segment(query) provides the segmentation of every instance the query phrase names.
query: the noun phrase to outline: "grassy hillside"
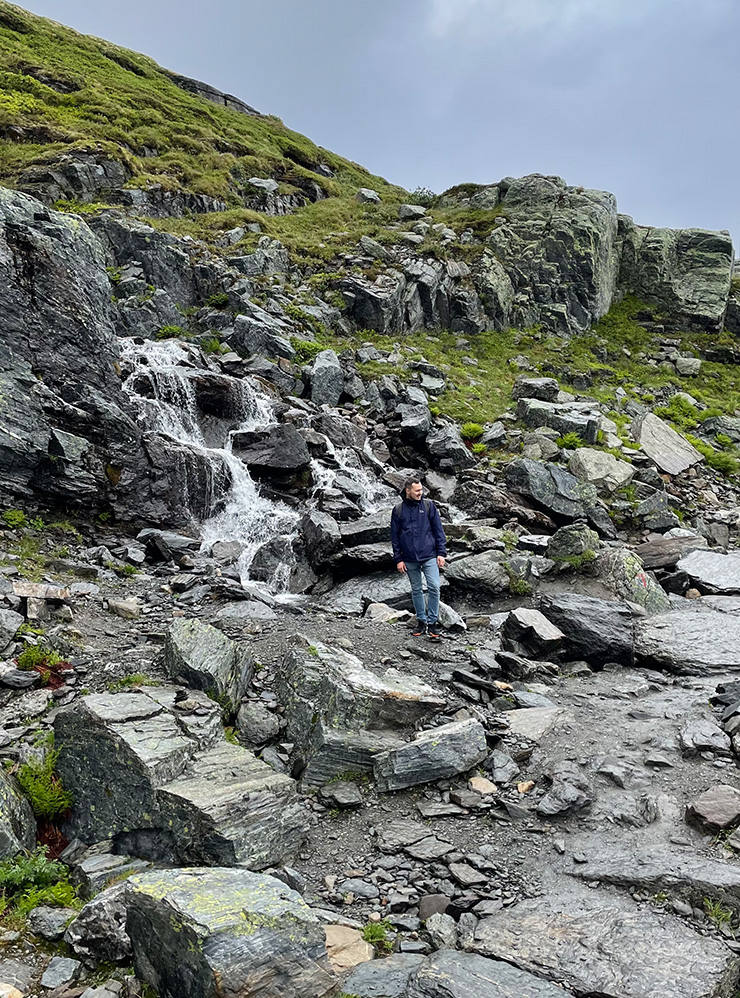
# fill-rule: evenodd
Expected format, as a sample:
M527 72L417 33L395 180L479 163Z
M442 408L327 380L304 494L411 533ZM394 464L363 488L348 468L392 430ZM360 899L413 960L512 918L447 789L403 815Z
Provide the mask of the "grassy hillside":
M12 186L28 165L43 164L72 149L98 149L125 162L133 174L128 186L141 187L155 181L170 189L213 195L236 207L235 180L271 175L280 181L286 194L307 178L323 187L328 196L341 196L364 185L398 197L403 193L355 164L316 146L307 138L285 127L277 117L248 115L214 105L179 88L162 68L145 56L77 32L0 0L0 182ZM336 173L331 180L313 171L324 162Z

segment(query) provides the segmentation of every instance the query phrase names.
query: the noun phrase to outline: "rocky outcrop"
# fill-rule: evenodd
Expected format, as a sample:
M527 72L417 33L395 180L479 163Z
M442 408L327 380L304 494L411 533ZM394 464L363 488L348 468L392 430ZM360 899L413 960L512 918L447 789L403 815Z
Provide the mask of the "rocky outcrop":
M176 863L236 864L260 870L292 856L306 832L304 811L295 798L294 782L255 758L250 751L224 741L219 708L203 694L191 690L187 699L180 699L174 687L149 687L133 693L91 695L60 711L55 720L59 774L75 799L68 830L87 841L109 840L137 854Z
M214 695L216 699L230 711L235 712L242 697L246 692L252 675L253 661L245 649L239 646L215 628L196 619L182 618L174 621L167 633L165 641L165 666L170 677L191 687Z
M21 794L14 781L4 771L0 771L0 860L8 859L32 848L35 840L35 819L29 803Z

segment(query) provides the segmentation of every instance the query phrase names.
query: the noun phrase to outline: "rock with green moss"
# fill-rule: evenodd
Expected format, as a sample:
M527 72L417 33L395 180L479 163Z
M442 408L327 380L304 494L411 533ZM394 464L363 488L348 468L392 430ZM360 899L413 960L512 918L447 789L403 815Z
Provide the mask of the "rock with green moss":
M598 576L619 598L639 605L651 614L658 614L667 611L671 605L669 597L653 577L646 572L640 559L634 552L621 548L605 550L598 558L595 568Z
M448 580L452 586L464 589L471 589L489 596L498 596L509 590L510 576L506 568L506 556L503 551L489 550L467 557L457 559L451 562L446 570Z
M186 868L159 871L131 878L126 885L127 930L132 942L136 975L153 987L161 998L213 998L218 994L228 994L232 998L321 998L334 993L338 983L327 957L323 925L299 895L277 879L240 869L222 868L209 869Z
M247 651L216 628L195 618L176 618L166 633L164 653L165 665L168 674L172 679L195 689L214 694L229 711L235 712L248 687L253 671L253 659Z
M36 822L29 802L23 797L13 779L0 768L0 860L12 857L33 848L35 840Z
M598 534L585 523L573 523L560 528L550 537L547 546L547 556L554 561L578 569L583 568L596 559L596 552L600 546Z
M119 851L175 863L234 864L260 869L286 861L294 855L306 833L306 814L296 797L294 780L278 773L247 750L224 740L219 706L202 693L192 691L186 700L177 700L175 687L154 687L127 693L91 695L59 711L54 723L59 755L57 765L63 784L73 794L74 804L66 830L88 842L111 838Z

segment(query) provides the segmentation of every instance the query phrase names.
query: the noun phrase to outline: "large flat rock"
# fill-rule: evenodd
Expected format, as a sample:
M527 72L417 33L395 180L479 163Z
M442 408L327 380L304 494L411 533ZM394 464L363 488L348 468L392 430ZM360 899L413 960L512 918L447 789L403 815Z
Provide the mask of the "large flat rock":
M235 710L251 679L253 664L251 656L240 646L214 627L195 618L178 618L173 621L167 633L165 641L165 667L170 678L196 689L214 693L225 700L231 710Z
M676 610L640 620L635 625L635 657L639 664L682 674L704 674L717 670L740 667L740 617L714 609L693 608L685 610Z
M618 601L609 601L576 593L552 593L542 597L540 609L565 635L565 658L572 660L583 660L602 666L607 662L618 662L629 667L633 660L633 640L634 628L632 611L626 603Z
M385 603L395 608L413 610L410 585L406 575L396 572L386 572L371 573L348 579L336 586L321 599L322 604L331 611L357 615L361 615L369 603ZM443 574L440 580L440 588L445 588L449 583Z
M412 975L404 998L563 998L563 990L545 980L502 961L493 960L474 954L442 949L433 954Z
M523 902L480 921L475 932L473 949L481 954L506 961L528 972L540 974L563 983L581 995L597 995L601 998L668 998L730 998L734 995L740 969L740 958L717 939L699 935L676 917L634 907L624 907L584 897L571 899L542 899Z
M703 460L701 453L674 429L653 413L647 413L636 418L632 424L631 431L634 438L641 446L644 452L653 460L660 470L672 475L677 475Z
M222 994L234 998L318 998L335 992L337 981L327 959L323 926L299 894L272 877L232 868L197 869L189 868L158 871L129 878L126 889L127 931L131 939L137 976L154 987L161 998L212 998Z
M678 570L686 572L697 587L703 592L715 595L740 595L740 551L727 554L710 550L695 550L681 558L677 565Z

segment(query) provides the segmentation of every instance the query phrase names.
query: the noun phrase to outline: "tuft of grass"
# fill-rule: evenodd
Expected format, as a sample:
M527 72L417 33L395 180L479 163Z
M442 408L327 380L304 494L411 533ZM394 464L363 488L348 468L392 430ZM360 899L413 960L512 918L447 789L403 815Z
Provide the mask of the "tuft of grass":
M480 424L475 422L464 422L461 428L461 436L467 441L474 441L481 437L484 431L484 427Z
M577 449L585 446L585 443L578 433L571 431L558 438L556 442L559 448L572 450Z
M221 309L228 307L229 301L229 295L225 292L217 292L210 295L205 301L205 305L212 308Z
M703 902L704 908L708 918L719 929L724 925L729 924L733 918L733 911L719 901L704 897Z
M188 338L190 335L186 329L177 325L165 325L158 330L155 334L154 339L159 341L176 338Z
M45 645L39 644L27 645L21 653L17 656L16 661L18 668L22 670L29 671L38 667L49 668L57 665L64 661L61 655L52 649Z
M107 686L108 691L115 693L142 686L158 686L162 683L146 674L141 672L128 675L109 682Z

